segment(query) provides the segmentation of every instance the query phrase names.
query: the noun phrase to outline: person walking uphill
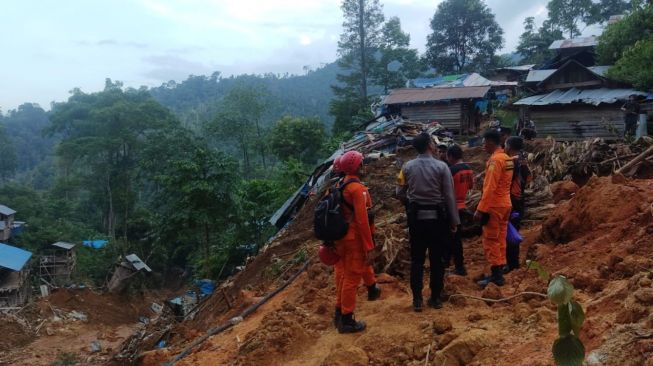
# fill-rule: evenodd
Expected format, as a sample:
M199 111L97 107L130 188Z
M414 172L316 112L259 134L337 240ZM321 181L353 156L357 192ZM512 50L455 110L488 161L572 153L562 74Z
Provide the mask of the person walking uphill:
M503 268L506 264L506 245L507 225L509 220L511 209L510 191L512 182L514 166L513 159L506 154L500 145L501 137L498 131L490 130L484 134L484 150L491 155L486 165L482 196L474 215L474 219L481 222L482 228L482 241L486 258L491 266L491 275L487 276L477 283L483 288L491 282L499 286L504 285Z
M342 318L342 302L340 289L344 278L344 260L340 260L334 265L334 270L336 290L336 304L334 318L334 326L338 327ZM374 269L369 263L362 275L363 282L368 291L368 301L373 301L378 299L381 294L381 289L377 286ZM338 175L339 180L336 184L337 189L338 188L342 187L345 180L346 174L341 170L340 163L342 156L338 156L334 161L333 166L333 173ZM371 234L374 235L374 226L372 222L370 222L370 226Z
M335 242L336 251L340 258L339 263L342 276L337 275L336 318L339 307L341 313L340 320L336 319L339 333L351 333L363 331L367 325L363 322L355 320L354 315L356 304L357 289L366 273L370 268L368 259L369 253L374 247L368 209L372 207L371 197L367 189L360 181L363 159L363 155L355 151L349 151L342 156L339 161L339 169L346 174L342 182L342 198L345 203L343 208L344 214L349 224L347 234L342 239ZM378 298L379 290L374 284L374 296Z
M417 158L405 163L401 170L398 177L397 197L406 204L410 239L411 267L410 281L413 298L413 306L415 311L421 311L423 307L422 290L425 255L428 250L430 267L430 284L431 294L427 304L434 308L442 308L440 296L443 287L444 271L443 256L451 238L451 232L455 232L460 222L456 205L451 174L445 162L433 158L437 151L430 134L423 133L414 138L413 145L419 154Z

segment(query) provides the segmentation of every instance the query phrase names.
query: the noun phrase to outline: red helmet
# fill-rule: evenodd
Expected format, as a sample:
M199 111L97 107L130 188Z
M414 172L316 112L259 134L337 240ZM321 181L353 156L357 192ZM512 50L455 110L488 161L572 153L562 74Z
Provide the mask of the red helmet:
M342 155L338 155L340 156L336 157L333 163L333 167L332 170L336 173L340 173L341 170L340 163Z
M340 258L333 247L328 247L324 245L321 245L318 252L319 256L321 262L326 265L331 266L335 265L339 260Z
M357 172L362 163L364 158L362 154L356 151L349 151L342 155L340 159L339 166L340 170L346 174L353 174Z

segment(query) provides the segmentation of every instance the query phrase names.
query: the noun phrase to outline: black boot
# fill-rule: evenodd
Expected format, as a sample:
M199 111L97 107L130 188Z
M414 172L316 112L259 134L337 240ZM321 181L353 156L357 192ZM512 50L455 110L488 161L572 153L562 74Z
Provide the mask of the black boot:
M482 288L484 288L491 282L499 286L503 286L505 282L503 275L503 266L491 266L491 272L492 272L490 276L486 277L476 283Z
M356 333L365 330L366 324L362 321L356 321L352 313L347 314L343 314L340 322L338 325L338 332L342 334L347 333Z
M429 307L437 309L441 309L443 306L442 301L437 297L430 297L427 303Z
M338 327L338 325L341 321L342 315L341 310L342 309L337 307L335 308L334 321L334 325L337 329Z
M421 312L423 309L423 301L421 297L414 297L413 300L413 307L415 312Z
M372 285L367 287L368 289L368 301L373 301L379 299L381 294L381 290L377 285L376 283Z

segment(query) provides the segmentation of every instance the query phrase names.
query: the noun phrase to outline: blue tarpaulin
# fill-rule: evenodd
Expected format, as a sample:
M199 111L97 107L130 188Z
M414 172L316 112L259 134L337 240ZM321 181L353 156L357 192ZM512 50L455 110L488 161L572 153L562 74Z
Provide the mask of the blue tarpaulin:
M197 280L196 283L200 290L202 295L202 297L213 293L215 289L215 285L214 281L207 279L203 279L201 280Z
M102 248L106 246L108 242L107 240L84 240L83 243L83 245L91 248L98 249Z
M8 268L14 271L20 271L24 266L32 255L32 253L28 251L15 247L6 244L0 243L0 267Z

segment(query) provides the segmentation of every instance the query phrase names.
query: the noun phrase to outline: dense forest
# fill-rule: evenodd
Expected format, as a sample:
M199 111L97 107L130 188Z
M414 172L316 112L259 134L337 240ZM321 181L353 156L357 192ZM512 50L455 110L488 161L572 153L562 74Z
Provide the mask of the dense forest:
M435 10L424 55L409 47L410 35L403 31L398 17L385 18L380 0L363 0L343 0L342 7L344 21L337 62L306 70L303 75L245 75L224 77L219 73L190 76L185 81L171 81L154 88L131 88L107 79L103 91L87 93L76 88L66 102L53 103L49 112L34 104L24 104L0 115L0 202L17 210L19 220L28 221L28 229L13 242L38 253L55 241L79 242L86 239L109 239L110 245L101 250L80 249L79 279L101 283L119 255L135 252L159 273L167 274L174 269L198 277L220 278L230 274L247 256L255 253L276 230L267 222L270 216L303 181L316 163L331 153L338 143L371 116L370 105L389 89L405 86L407 80L415 77L477 71L484 73L523 57L523 62L544 63L551 40L578 35L585 24L607 24L610 15L626 13L624 20L607 27L597 51L601 60L617 65L611 75L649 91L653 86L649 65L653 60L651 49L652 6L640 1L583 1L583 8L568 0L551 0L548 5L549 17L539 29L532 18L527 18L515 59L496 55L504 43L503 32L490 9L480 0L445 0ZM462 17L469 21L464 26L450 20Z

